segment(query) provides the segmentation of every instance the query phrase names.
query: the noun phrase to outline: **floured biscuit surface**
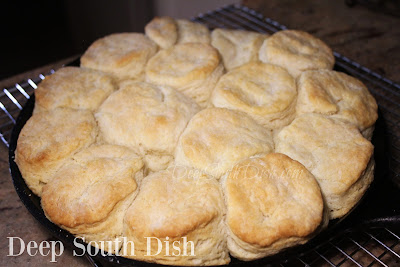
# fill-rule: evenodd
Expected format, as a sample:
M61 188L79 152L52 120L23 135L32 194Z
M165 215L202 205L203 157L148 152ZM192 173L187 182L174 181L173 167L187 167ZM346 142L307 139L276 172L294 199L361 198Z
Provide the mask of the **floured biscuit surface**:
M96 114L100 129L100 135L106 142L126 146L136 151L143 156L146 163L147 168L152 171L165 169L169 163L173 160L173 155L176 144L180 135L193 115L199 110L197 104L177 91L167 86L158 86L142 82L126 81L120 84L120 89L114 93L105 101Z
M210 45L201 43L187 43L176 45L169 49L159 51L149 62L146 68L146 81L155 84L171 86L194 100L202 107L206 107L211 93L223 71L223 67L217 50Z
M146 25L145 30L146 35L158 45L162 48L165 49L169 48L174 45L177 41L178 35L178 27L174 19L169 17L156 17Z
M294 118L297 92L295 80L286 70L278 66L257 62L252 62L232 70L222 76L213 92L210 102L213 106L227 108L242 111L246 113L259 123L267 128L274 129L280 128L290 123Z
M97 40L89 47L81 58L81 67L85 67L100 70L112 74L119 80L130 79L143 79L143 72L148 60L157 52L157 45L146 36L140 33L116 33Z
M211 41L210 32L208 28L202 24L183 19L177 19L176 21L178 29L178 38L177 42L178 44L187 43L201 43L210 44Z
M43 189L41 204L46 215L50 220L71 232L89 241L113 241L122 237L122 222L124 212L131 203L137 192L138 182L143 178L143 163L140 157L127 148L113 145L94 145L79 152L60 169L55 173L54 178ZM114 252L119 250L119 247L105 246L105 250Z
M171 47L176 44L193 43L201 43L210 44L211 38L209 29L205 26L199 23L194 22L184 19L172 19L174 18L163 16L165 17L156 17L145 26L145 32L147 36L163 49L167 49Z
M245 158L261 153L273 152L273 143L271 131L266 129L255 122L252 118L241 112L220 108L210 108L201 111L192 118L187 127L180 137L175 153L175 163L179 166L187 166L196 168L206 173L218 178L232 167L239 161Z
M303 164L315 177L319 183L322 192L326 200L330 213L331 218L336 218L345 215L358 201L372 182L373 176L373 162L371 162L373 153L373 145L361 135L357 128L349 124L336 119L332 119L318 114L307 114L296 118L290 125L282 129L275 139L276 152L283 153Z
M133 253L137 254L133 258L169 265L219 265L229 263L230 259L226 244L225 232L223 219L224 211L223 197L217 181L210 177L190 168L177 167L150 174L143 182L140 193L129 208L124 219L125 225L125 235L129 241L133 241L134 246L130 242L121 250L130 258ZM174 241L175 247L159 246L156 237L164 244L167 240L171 245ZM151 251L148 250L146 237L150 237ZM159 254L151 258L145 255L157 253L158 249L162 249Z
M212 31L211 38L211 44L218 49L222 57L225 68L229 70L247 63L250 62L258 61L258 53L261 46L263 42L269 35L260 33L242 30L222 29L218 28Z
M38 110L48 110L60 107L63 107L77 109L87 109L91 111L96 110L105 99L114 91L116 86L110 76L102 72L94 70L75 67L64 67L47 77L39 85L35 92L35 113Z
M371 139L375 122L378 116L377 111L377 105L375 100L366 87L361 81L344 73L328 70L305 71L300 77L298 83L298 98L296 110L299 115L306 113L316 113L329 115L330 117L337 118L355 125L363 134L367 139Z
M282 154L276 153L271 153L246 159L237 164L232 170L224 176L222 186L226 196L228 236L228 247L232 255L240 259L249 260L260 258L270 254L274 254L286 247L306 242L321 224L324 218L323 214L324 206L320 189L313 175L300 163Z
M274 33L272 36L265 40L259 52L259 57L261 61L281 66L287 69L294 77L298 77L301 73L303 71L314 69L332 69L335 61L332 50L323 42L319 39L305 32L296 30L285 30Z
M56 171L75 153L81 149L88 146L94 142L98 132L95 120L91 112L84 110L75 110L64 108L58 108L52 110L35 113L27 122L21 131L18 139L17 148L15 152L16 162L29 188L36 194L40 196L42 192L42 187L49 182Z

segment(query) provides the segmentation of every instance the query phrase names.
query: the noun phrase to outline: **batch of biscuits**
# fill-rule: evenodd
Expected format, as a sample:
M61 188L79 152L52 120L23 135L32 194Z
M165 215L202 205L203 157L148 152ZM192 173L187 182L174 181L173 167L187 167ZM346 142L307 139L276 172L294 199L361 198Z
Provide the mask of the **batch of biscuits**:
M142 261L173 265L224 265L230 262L230 256L246 261L262 258L292 246L305 243L325 228L330 220L344 216L355 206L372 182L374 174L373 146L370 142L377 117L377 104L362 82L344 73L333 71L334 57L330 48L318 38L299 30L283 30L271 35L249 31L217 28L211 31L203 25L186 20L157 16L145 26L145 33L125 33L113 34L95 41L81 57L81 66L61 68L41 82L35 92L35 106L33 114L20 133L15 158L22 175L30 189L41 198L41 205L49 220L89 243L124 240L114 247L105 242L105 251ZM160 242L175 245L174 249L165 247L157 252ZM182 253L188 244L193 251Z

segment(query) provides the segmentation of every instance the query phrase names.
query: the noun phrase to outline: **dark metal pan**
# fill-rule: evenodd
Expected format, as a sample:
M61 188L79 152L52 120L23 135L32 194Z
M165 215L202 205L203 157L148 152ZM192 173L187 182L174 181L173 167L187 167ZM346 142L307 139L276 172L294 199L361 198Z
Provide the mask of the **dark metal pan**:
M377 225L382 224L399 224L400 220L398 203L400 203L399 190L393 185L386 175L387 165L387 156L385 134L385 125L381 116L377 122L373 140L375 147L375 154L376 164L375 179L369 191L362 201L362 203L344 218L330 221L328 228L322 232L305 245L290 248L276 255L259 260L247 263L233 259L230 266L247 265L264 265L268 263L280 261L288 258L296 254L301 254L313 249L327 240L334 234L355 226L360 227L373 224ZM16 121L11 137L9 149L9 161L11 174L15 188L22 202L34 217L57 238L67 245L74 248L74 236L51 222L46 218L40 204L40 198L33 193L26 184L14 160L14 155L19 134L28 119L31 117L34 106L35 97L33 95L28 101L22 110ZM135 266L148 266L152 264L149 264L113 255L111 256L103 256L99 254L92 258L94 264L100 265L111 264Z

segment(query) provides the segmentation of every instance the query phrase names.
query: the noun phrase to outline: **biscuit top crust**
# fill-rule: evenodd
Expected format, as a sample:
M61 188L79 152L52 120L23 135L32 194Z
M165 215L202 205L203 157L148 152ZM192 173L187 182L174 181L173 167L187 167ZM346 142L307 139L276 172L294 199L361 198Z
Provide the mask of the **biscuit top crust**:
M294 78L283 68L275 65L258 62L252 62L232 70L222 76L214 89L211 101L214 106L235 109L251 114L264 115L280 112L289 107L296 97L297 92L296 85Z
M97 40L89 47L81 58L81 66L99 70L114 74L120 78L132 78L138 76L142 71L149 58L155 54L157 50L157 45L142 33L118 33L116 34L112 34ZM125 69L126 73L120 73L120 69Z
M84 110L75 110L64 108L58 108L53 110L36 113L32 115L23 128L19 136L16 152L17 163L30 164L38 170L32 169L32 173L41 172L48 162L55 161L65 158L84 146L88 145L94 141L97 134L97 129L95 120L91 112Z
M335 61L334 56L332 51L324 42L317 38L306 32L295 30L285 30L274 33L272 36L265 40L260 50L259 55L261 61L278 65L286 68L295 77L301 74L302 71L313 69L332 69Z
M163 16L165 17L156 17L148 23L145 27L145 32L147 36L163 49L169 48L175 44L178 38L178 30L177 25L174 19L169 17Z
M233 68L237 67L249 62L258 61L258 52L263 42L269 35L256 32L242 30L238 30L217 28L211 32L211 44L216 47L222 56L225 68L229 70Z
M349 124L336 119L332 119L319 114L306 114L296 118L289 126L281 130L275 139L276 152L283 153L303 164L315 176L319 183L323 193L327 195L340 195L345 193L360 177L366 168L373 152L373 145L366 139L361 134L357 128Z
M320 189L313 175L300 163L282 154L272 153L247 159L240 162L227 174L225 185L227 208L227 223L233 234L247 243L263 247L267 247L277 241L295 237L306 237L315 231L322 221L324 205Z
M269 152L273 150L273 142L271 132L255 122L254 120L244 113L222 108L208 108L197 113L191 120L179 139L177 148L175 152L176 165L190 166L199 169L207 173L218 178L236 164L239 160L256 154Z
M130 229L133 229L135 236L142 237L149 237L149 236L162 238L167 237L173 238L186 236L191 232L206 225L219 215L223 209L223 198L216 180L193 169L177 167L154 173L146 177L142 184L141 189L137 197L126 213L125 221Z
M35 92L35 105L39 106L39 109L53 109L59 107L66 107L76 109L87 109L93 111L98 108L108 95L115 90L115 86L111 77L103 72L76 67L65 67L58 70L53 74L45 78L38 86Z
M95 115L98 121L101 132L106 141L111 143L128 146L133 149L140 149L173 153L177 142L180 135L193 115L200 109L196 103L179 92L167 86L159 86L147 83L128 80L120 83L120 89L112 94L101 106Z
M177 19L176 21L178 28L178 38L177 42L178 44L189 43L203 43L210 44L211 41L210 32L209 30L205 25L187 20L183 19Z
M166 50L161 50L152 58L149 61L146 68L146 80L151 83L168 85L176 88L183 87L199 80L201 81L207 78L220 65L220 58L217 50L210 45L199 43L186 43L176 45Z
M41 202L43 209L48 217L55 223L68 227L75 227L82 224L91 224L105 220L117 203L135 191L137 187L134 175L142 169L143 163L141 159L128 148L111 145L95 145L83 150L77 154L56 173L53 180L44 187Z
M344 73L328 70L315 70L303 72L298 81L298 89L299 91L297 105L297 113L300 115L306 113L317 113L331 115L335 118L338 118L351 123L358 127L361 131L373 125L377 119L377 105L375 100L366 87L361 81Z

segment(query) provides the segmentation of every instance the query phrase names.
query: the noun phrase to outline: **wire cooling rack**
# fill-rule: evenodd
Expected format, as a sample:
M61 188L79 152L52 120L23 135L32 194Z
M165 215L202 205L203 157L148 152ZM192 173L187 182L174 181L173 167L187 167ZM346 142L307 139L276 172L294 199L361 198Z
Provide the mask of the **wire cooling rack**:
M280 260L272 265L289 266L400 266L400 231L398 225L394 225L384 219L380 224L364 227L347 228L316 246L309 251L301 253L294 257ZM381 114L386 125L385 134L389 142L390 163L388 176L394 181L400 181L400 85L380 75L337 53L334 53L336 60L335 68L346 72L362 80L368 87L377 100ZM191 20L205 24L211 29L218 27L248 30L266 33L273 33L280 30L286 29L286 27L273 20L264 17L260 14L246 7L238 5L230 5L225 7L199 15ZM23 106L43 79L55 71L52 70L48 73L41 74L37 77L33 77L4 89L0 94L0 139L8 148L8 142L16 119Z

